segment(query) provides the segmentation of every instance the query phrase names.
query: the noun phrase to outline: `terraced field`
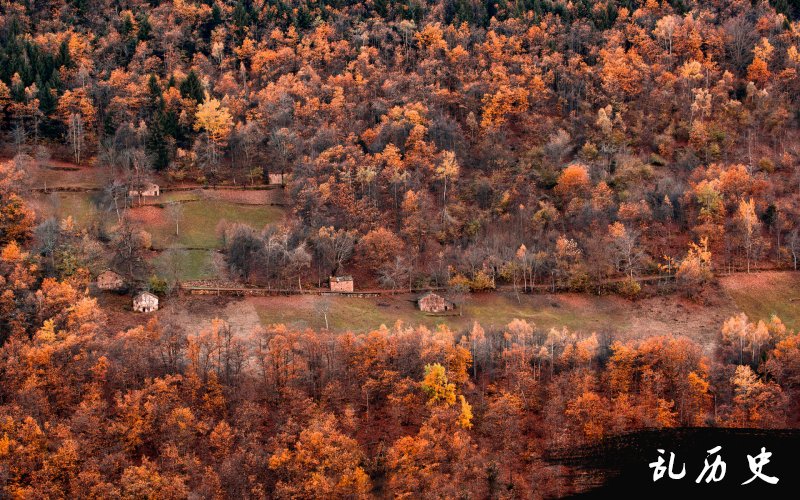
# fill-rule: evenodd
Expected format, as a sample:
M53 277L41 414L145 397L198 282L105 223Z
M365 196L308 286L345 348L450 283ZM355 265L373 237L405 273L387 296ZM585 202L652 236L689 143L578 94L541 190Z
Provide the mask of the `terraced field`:
M229 223L242 223L259 230L268 224L279 222L285 214L281 205L283 193L279 190L258 190L198 189L187 191L168 191L158 197L135 200L128 214L140 227L151 234L154 252L151 262L158 275L185 280L207 279L219 277L222 266L219 250L222 246L222 229ZM110 233L118 223L115 210L102 206L102 192L95 190L80 192L30 192L25 196L40 220L55 216L62 220L70 215L79 227L102 226ZM56 171L49 169L39 169L48 177L35 176L32 187L42 187L44 181L51 188L59 187L98 189L98 177L93 179L87 173L90 169ZM177 234L174 220L170 217L169 204L178 202L182 208Z
M152 236L154 248L162 249L169 248L216 249L222 247L221 226L227 223L243 223L259 230L268 224L277 222L284 216L281 207L243 204L206 198L189 201L182 203L183 213L178 225L177 236L175 224L170 218L167 209L161 206L151 205L132 208L131 213L132 219L140 223Z
M748 275L743 274L722 278L719 287L711 293L713 303L703 304L687 300L679 294L652 297L632 302L616 296L597 296L570 294L521 295L518 300L514 293L500 292L473 295L465 304L461 315L429 315L418 310L414 303L415 295L404 294L374 298L326 297L310 296L233 298L193 296L182 298L176 306L192 324L205 324L215 317L221 317L233 325L238 334L247 335L255 327L281 323L297 328L324 328L326 313L331 330L361 332L377 328L382 324L392 327L398 320L408 325L424 325L431 328L443 323L457 331L467 331L476 320L487 329L500 329L516 317L535 324L539 331L565 326L571 330L585 333L596 332L608 340L642 338L654 335L686 335L702 343L710 353L714 349L723 321L742 310L753 320L768 319L773 314L778 314L790 329L797 330L800 326L800 273L784 272L767 272Z
M222 257L216 250L195 249L189 250L176 248L159 252L151 261L159 276L182 281L211 279L219 276Z
M96 219L101 220L113 221L117 218L114 213L101 210L98 206L97 201L98 193L94 192L85 193L79 192L55 192L51 193L31 193L27 196L27 200L40 219L45 219L51 217L56 217L63 220L70 215L79 226L87 226Z

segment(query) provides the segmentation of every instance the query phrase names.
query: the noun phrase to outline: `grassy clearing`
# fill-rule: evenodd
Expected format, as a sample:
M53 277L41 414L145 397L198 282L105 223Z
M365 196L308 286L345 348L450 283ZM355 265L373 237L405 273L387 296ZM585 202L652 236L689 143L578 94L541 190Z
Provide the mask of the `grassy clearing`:
M268 205L274 203L285 203L285 192L279 189L265 190L254 190L206 189L202 193L205 198L241 204L262 205Z
M211 279L217 277L218 272L214 263L214 256L215 252L212 250L194 250L177 249L160 252L151 262L160 276L172 278L174 276L181 281Z
M179 201L196 201L202 199L202 194L198 191L168 191L170 192L165 192L158 197L152 198L143 198L144 204L153 205L157 204L159 205ZM139 200L134 200L134 206L138 201Z
M34 193L29 196L28 201L42 220L51 217L56 217L60 220L72 216L73 220L80 226L86 226L101 213L93 201L93 193L57 192L59 193ZM108 217L113 217L113 214L109 214Z
M189 191L164 191L160 196L152 198L143 198L142 205L162 205L176 201L186 201L213 200L242 205L270 205L274 203L282 203L284 200L283 190L246 190L199 188ZM139 200L135 198L134 205L138 204Z
M243 205L215 200L204 199L183 204L183 213L178 237L176 236L174 223L170 219L166 209L154 206L138 207L130 210L134 220L139 220L147 231L152 234L154 248L196 248L213 249L220 248L222 244L221 236L217 232L221 221L232 223L244 223L258 230L270 223L278 222L283 216L283 212L280 208L271 206Z
M782 276L779 286L766 287L752 292L746 284L737 281L741 294L730 294L731 283L725 282L715 296L719 298L712 304L704 305L677 295L651 297L631 302L616 296L597 296L573 294L521 295L519 300L511 293L492 293L473 295L464 306L463 315L438 316L419 312L413 301L417 296L408 294L373 298L321 297L312 295L285 297L251 297L227 300L224 311L216 303L220 297L193 297L183 306L203 309L209 318L218 316L233 324L246 314L250 323L239 333L246 334L252 327L251 323L266 326L280 322L294 328L325 328L323 311L327 310L329 327L335 331L362 332L377 328L382 324L392 327L398 320L409 326L423 325L432 328L444 323L456 331L467 331L476 320L486 329L498 330L515 318L524 319L541 331L564 326L575 332L586 333L596 332L607 339L627 341L658 335L686 335L697 341L711 354L719 338L720 329L727 318L743 310L755 319L777 312L790 325L797 325L797 308L786 300L792 293L797 296L800 273L793 278ZM737 301L729 295L736 295Z
M535 324L542 329L565 326L573 330L588 332L625 328L629 322L624 316L626 302L615 297L587 298L568 294L555 296L544 295L520 296L520 302L511 294L494 293L474 296L464 307L463 315L430 315L418 310L413 301L416 296L409 295L375 298L318 297L314 296L249 298L263 325L282 323L300 328L320 328L325 326L323 310L327 309L330 328L339 331L364 331L378 327L382 324L390 326L399 320L410 325L425 325L432 328L440 324L445 324L456 330L469 329L475 320L486 328L499 328L515 318L524 319Z
M176 276L180 281L206 279L219 277L219 272L214 262L215 254L214 250L222 247L222 241L219 233L220 221L231 223L243 223L259 230L268 224L279 221L283 216L282 209L270 206L244 205L210 199L194 199L198 201L184 202L179 234L176 237L174 222L169 219L168 211L162 207L152 206L134 208L131 213L151 235L154 248L165 249L177 249L181 251L174 255L168 250L162 252L153 260L153 264L162 276ZM176 198L186 197L188 192L168 193Z
M630 303L615 296L594 297L571 294L521 296L519 302L514 295L493 294L477 297L467 303L464 308L464 315L478 321L483 325L498 327L506 324L513 318L524 319L544 328L565 326L573 330L590 331L624 327L628 320L623 314L625 310L630 308Z
M68 187L91 188L99 187L105 184L112 176L111 172L107 169L94 167L78 167L74 164L52 160L49 167L35 167L29 172L31 185L38 188Z
M789 329L797 331L800 327L800 272L761 272L754 274L742 274L721 278L721 282L723 289L730 297L739 309L746 313L751 320L767 320L774 314L780 317L784 323Z
M268 224L279 221L284 215L281 207L253 204L267 197L260 192L255 196L243 191L240 201L237 192L225 194L223 200L200 191L177 191L166 193L154 200L146 199L148 205L132 208L129 213L133 220L151 234L153 247L157 249L183 249L175 258L167 252L156 253L151 262L158 274L165 277L177 276L181 280L194 280L218 277L214 250L221 248L222 242L219 232L220 222L247 224L258 230ZM59 192L55 193L32 193L26 198L41 220L54 216L60 220L70 215L79 227L86 227L94 221L102 220L108 230L113 230L117 222L114 212L101 211L93 201L100 193ZM183 201L183 216L180 222L180 235L176 238L174 224L163 205L173 201Z

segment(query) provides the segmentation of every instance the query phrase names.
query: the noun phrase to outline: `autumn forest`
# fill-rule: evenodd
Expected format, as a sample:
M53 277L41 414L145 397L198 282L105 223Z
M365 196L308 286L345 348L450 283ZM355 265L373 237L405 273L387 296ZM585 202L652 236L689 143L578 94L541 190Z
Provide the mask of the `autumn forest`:
M552 456L636 431L675 428L796 429L800 424L800 6L797 0L367 0L0 0L0 498L554 498L579 493L593 486ZM447 312L416 310L423 292L439 294ZM354 281L355 291L335 292L334 276ZM136 305L145 294L158 304L156 312ZM97 278L105 272L120 284L109 289Z

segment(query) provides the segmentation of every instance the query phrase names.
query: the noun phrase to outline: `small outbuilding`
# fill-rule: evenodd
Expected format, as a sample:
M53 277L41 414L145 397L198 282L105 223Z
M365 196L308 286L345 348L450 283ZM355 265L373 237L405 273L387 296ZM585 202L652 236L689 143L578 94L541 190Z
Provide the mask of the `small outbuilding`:
M98 275L96 282L98 289L108 291L120 291L125 289L126 285L124 278L119 274L111 270L105 270Z
M428 292L422 296L417 300L417 304L420 310L425 312L438 313L446 312L454 309L454 304L443 297L432 292Z
M270 185L285 185L287 180L285 175L282 173L269 173L268 180Z
M133 302L133 310L137 312L148 313L158 310L158 305L159 301L157 296L149 292L141 292L134 297Z
M354 282L352 276L340 276L334 277L329 277L330 289L333 292L354 292Z
M139 189L133 188L129 190L129 196L132 197L158 197L160 194L160 187L156 184L151 182L143 183Z

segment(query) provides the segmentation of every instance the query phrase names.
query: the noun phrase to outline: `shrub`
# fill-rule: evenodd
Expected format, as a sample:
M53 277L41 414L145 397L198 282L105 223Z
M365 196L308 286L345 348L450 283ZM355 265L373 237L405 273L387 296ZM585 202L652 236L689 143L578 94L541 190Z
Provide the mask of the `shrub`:
M166 280L155 275L154 275L149 278L149 290L154 293L158 295L165 295L168 289L168 285Z
M641 291L641 286L639 282L632 278L627 278L627 279L619 283L617 287L617 290L620 295L624 297L632 300L636 298Z
M572 292L585 292L591 289L591 284L589 275L584 271L580 269L572 271L567 281L567 288Z
M470 289L473 291L480 291L493 290L495 286L494 280L483 271L479 271L471 282L470 285Z

